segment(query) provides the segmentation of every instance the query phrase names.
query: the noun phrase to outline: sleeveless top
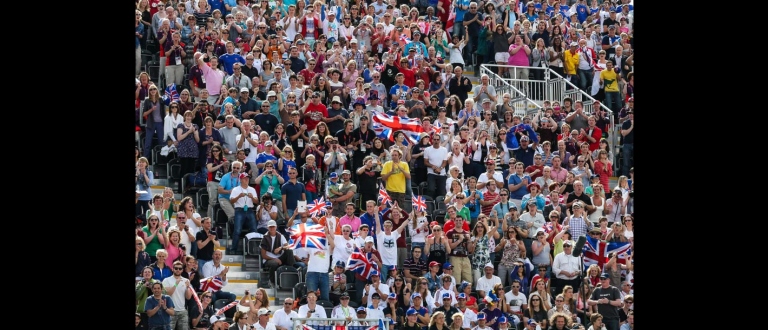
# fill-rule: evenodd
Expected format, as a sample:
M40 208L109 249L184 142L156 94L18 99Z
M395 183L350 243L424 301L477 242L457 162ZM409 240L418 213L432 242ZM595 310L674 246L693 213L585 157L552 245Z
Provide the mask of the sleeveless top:
M471 237L477 241L474 252L471 257L472 269L483 269L484 265L485 265L491 261L490 258L489 242L489 237L487 234L478 239L474 236Z
M438 262L442 266L446 259L446 252L444 244L441 239L439 243L436 238L434 244L430 245L430 249L428 259L429 262L434 261Z
M596 206L596 209L592 214L588 215L588 220L592 223L596 225L598 225L599 221L598 221L601 216L603 216L603 211L605 207L605 198L601 198L602 202L600 206Z
M517 244L512 244L507 238L507 242L503 248L502 257L500 261L500 265L504 265L506 267L514 267L513 262L519 255L520 250Z
M531 261L534 265L538 265L545 264L549 265L550 263L549 257L550 251L550 245L548 244L544 244L544 248L542 250L539 255L534 255Z

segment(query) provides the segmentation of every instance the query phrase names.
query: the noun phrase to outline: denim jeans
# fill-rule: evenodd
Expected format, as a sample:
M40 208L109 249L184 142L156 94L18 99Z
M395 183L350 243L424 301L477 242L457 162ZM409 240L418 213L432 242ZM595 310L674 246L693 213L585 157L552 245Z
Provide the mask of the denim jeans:
M330 292L329 283L329 277L327 273L315 272L307 272L306 277L307 291L315 291L319 288L321 293L320 296L320 300L329 300L329 290Z
M622 108L622 102L621 97L619 92L605 92L605 106L612 110L612 111L617 112Z
M629 171L631 167L631 159L633 155L633 150L634 148L632 143L626 143L622 144L622 158L623 156L622 165L622 175L629 177Z
M252 208L249 208L248 211L244 211L243 208L235 208L234 226L232 243L229 249L237 250L239 244L239 240L242 228L244 224L244 220L247 219L250 231L256 231L257 227L257 223L255 215Z
M577 69L577 71L579 79L579 88L583 90L583 91L587 91L587 88L590 88L592 84L593 80L594 69L585 70Z
M317 194L312 192L307 191L306 194L306 199L308 203L313 203L313 201L317 198L318 198ZM289 215L290 217L290 214Z
M606 320L604 318L603 323L605 326L606 330L618 330L620 329L619 325L619 321L618 319L614 319Z
M387 277L388 279L389 270L393 268L395 266L391 265L382 264L382 268L380 278L381 276L381 282L386 283Z
M153 137L157 136L158 145L165 145L164 130L164 126L163 121L159 123L154 123L151 125L147 124L145 132L144 156L150 159L153 148Z

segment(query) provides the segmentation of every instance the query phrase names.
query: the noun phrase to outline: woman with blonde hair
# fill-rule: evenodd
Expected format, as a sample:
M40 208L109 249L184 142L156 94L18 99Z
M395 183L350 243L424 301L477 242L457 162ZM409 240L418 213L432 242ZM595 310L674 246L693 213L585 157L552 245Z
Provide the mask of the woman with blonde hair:
M343 71L342 77L342 81L345 86L345 94L349 95L350 90L356 87L357 79L359 75L357 68L357 61L353 58L347 62Z
M152 199L151 188L154 178L153 172L148 169L148 159L145 157L140 157L136 163L136 171L135 176L136 192L138 196L138 202L136 205L136 216L146 214L148 210L151 210L150 203Z
M285 181L289 180L288 174L289 168L297 168L297 164L296 164L294 152L291 146L289 145L282 148L281 156L278 160L277 165L277 170L280 175L283 179Z
M186 251L181 246L181 233L178 229L174 228L169 230L166 235L165 243L164 248L169 256L165 259L165 263L168 268L173 268L173 263L176 261L184 261Z
M433 313L431 317L429 326L428 330L447 330L448 328L447 324L445 322L445 313L441 311L440 311Z
M464 317L463 313L459 311L459 312L453 314L452 317L453 321L449 327L448 330L462 330L463 323Z
M629 190L630 192L627 176L623 175L619 177L617 181L617 185L613 188L613 190L617 190L617 189L621 191L624 204L626 205L627 201L629 197Z

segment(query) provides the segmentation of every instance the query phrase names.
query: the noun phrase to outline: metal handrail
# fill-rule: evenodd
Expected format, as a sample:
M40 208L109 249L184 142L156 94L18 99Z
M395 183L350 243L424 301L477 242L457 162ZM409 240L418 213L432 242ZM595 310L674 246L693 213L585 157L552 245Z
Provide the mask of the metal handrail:
M537 103L529 98L525 93L506 81L507 79L498 75L488 68L491 66L503 67L504 66L493 64L482 64L480 67L480 73L489 75L489 84L495 87L497 95L502 94L502 95L506 92L511 92L510 96L514 103L522 102L525 110L526 114L538 112L542 108Z
M290 318L294 325L293 328L295 330L301 329L301 321L307 321L311 320L316 321L325 321L329 322L342 321L346 321L346 318ZM375 322L378 326L379 319L361 319L353 318L353 321L364 322ZM386 324L392 319L385 317L383 319Z
M517 73L516 70L509 70L510 74L513 78L507 78L501 77L490 70L490 67L505 68L521 68L537 70L544 70L544 83L552 81L556 81L564 84L562 88L556 89L565 94L569 91L574 91L570 94L576 93L580 94L581 99L587 100L585 110L588 115L593 113L592 107L597 100L590 95L556 72L548 68L528 66L519 66L492 64L481 64L481 73L488 74L494 84L501 82L504 86L503 88L508 88L525 97L526 109L528 104L535 104L537 108L530 112L535 112L542 108L536 102L532 100L523 92L507 81L513 81L518 80L531 81L526 77L514 77ZM612 128L608 133L609 137L609 146L614 152L614 157L618 157L618 153L615 148L619 145L619 130L620 126L613 123L614 112L601 102L600 107L605 110L609 117ZM613 162L614 171L618 169L618 163L615 158ZM571 89L563 88L569 85Z

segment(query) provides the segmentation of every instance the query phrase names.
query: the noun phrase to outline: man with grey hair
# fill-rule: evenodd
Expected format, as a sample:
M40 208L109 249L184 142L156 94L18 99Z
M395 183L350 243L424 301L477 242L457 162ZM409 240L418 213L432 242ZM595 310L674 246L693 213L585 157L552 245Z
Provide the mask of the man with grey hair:
M481 100L488 99L491 101L491 107L494 107L497 101L496 92L494 86L490 85L490 77L486 74L481 75L481 83L474 87L473 91L474 95L473 98L475 102L474 106L477 111L483 111L482 104Z

